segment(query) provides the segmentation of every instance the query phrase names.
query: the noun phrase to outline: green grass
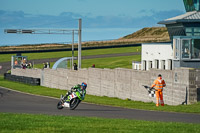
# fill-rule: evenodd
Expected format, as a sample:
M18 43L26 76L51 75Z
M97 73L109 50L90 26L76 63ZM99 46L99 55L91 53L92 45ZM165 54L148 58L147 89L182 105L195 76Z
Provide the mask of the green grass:
M14 55L17 55L15 54L0 54L0 62L6 62L11 61L11 57Z
M126 68L131 69L132 67L132 63L133 59L135 61L139 61L141 60L141 56L139 55L133 55L131 56L124 56L114 57L100 58L90 59L86 59L82 60L82 68L88 68L92 66L92 64L95 64L96 68L109 68L111 69L120 67L121 68ZM43 68L43 64L37 64L33 66L35 67L33 68L38 68L42 69ZM50 62L51 66L52 67L55 62ZM78 63L76 59L74 62L77 63ZM68 67L70 67L70 66L68 62Z
M200 132L200 128L199 124L178 123L174 122L154 122L134 120L118 119L95 118L89 117L82 117L60 116L41 115L23 114L16 114L4 113L0 113L0 132L3 133L14 133L18 132L29 133L58 133L62 132L71 133L123 133L177 133L196 133Z
M49 96L59 98L61 94L65 94L67 92L64 90L49 88L41 86L32 86L27 84L17 83L19 82L14 82L6 80L5 81L1 75L0 78L0 86L6 87L11 89L24 92L32 94L42 95L45 96Z
M175 106L165 105L163 108L162 106L158 107L155 106L155 103L146 103L137 101L123 100L117 98L101 97L90 95L86 95L84 102L99 104L104 105L109 105L119 107L131 108L138 109L150 110L161 111L176 112L195 113L200 113L200 102L190 105L183 105ZM32 86L25 84L4 80L2 76L0 78L0 86L6 87L11 89L29 93L34 94L48 96L59 98L61 94L65 94L67 92L64 90L56 89L39 86Z
M141 47L126 47L124 48L116 48L100 49L86 50L82 50L82 56L95 55L111 54L120 53L138 52L140 52L141 51ZM28 56L28 60L37 59L54 58L70 57L72 56L72 52L70 51L66 51L62 52L52 52L36 53L25 53L21 55L26 56ZM11 61L11 56L16 54L0 54L0 62L4 62ZM77 51L75 51L75 56L78 56Z
M132 67L132 63L133 59L135 61L139 61L141 60L141 56L139 55L134 55L132 56L124 56L114 57L104 58L100 58L90 59L82 60L82 66L83 68L87 68L92 66L92 64L95 64L95 67L100 68L111 68L111 69L120 67L121 68L127 68L131 69Z

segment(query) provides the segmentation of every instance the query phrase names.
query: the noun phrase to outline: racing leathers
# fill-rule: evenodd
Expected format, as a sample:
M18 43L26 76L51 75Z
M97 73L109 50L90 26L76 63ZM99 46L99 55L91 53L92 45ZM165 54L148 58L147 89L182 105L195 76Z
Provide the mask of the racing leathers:
M69 99L67 97L73 92L79 91L77 92L79 92L81 96L81 100L84 100L86 92L86 90L81 88L83 87L79 84L75 85L75 86L71 88L71 90L67 92L65 98L67 98L66 102L67 100L69 103Z

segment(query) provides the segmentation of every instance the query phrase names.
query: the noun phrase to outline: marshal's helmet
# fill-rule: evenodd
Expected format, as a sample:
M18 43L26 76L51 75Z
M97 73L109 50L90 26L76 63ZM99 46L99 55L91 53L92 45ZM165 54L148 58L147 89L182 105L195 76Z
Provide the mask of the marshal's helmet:
M85 90L87 88L87 84L84 82L83 81L81 85L83 90Z

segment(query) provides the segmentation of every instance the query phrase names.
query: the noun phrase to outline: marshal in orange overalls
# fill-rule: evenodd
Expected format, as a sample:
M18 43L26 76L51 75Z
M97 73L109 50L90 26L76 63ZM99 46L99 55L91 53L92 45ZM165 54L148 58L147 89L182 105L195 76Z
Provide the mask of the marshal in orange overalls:
M164 80L163 80L161 75L159 73L158 77L154 82L151 87L155 87L156 92L155 90L156 96L156 106L159 106L159 99L162 107L163 105L164 107L163 95L162 91L163 93L163 87L167 86L166 85Z

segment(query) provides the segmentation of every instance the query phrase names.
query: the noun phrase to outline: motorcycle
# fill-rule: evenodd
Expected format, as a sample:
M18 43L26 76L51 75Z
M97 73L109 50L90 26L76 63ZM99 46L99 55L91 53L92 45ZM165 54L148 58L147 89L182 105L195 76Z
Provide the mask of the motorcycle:
M74 110L79 104L82 100L81 95L79 91L76 91L72 92L69 94L65 96L61 95L60 100L57 105L58 110L59 109L63 109L65 107L69 108L70 110Z

